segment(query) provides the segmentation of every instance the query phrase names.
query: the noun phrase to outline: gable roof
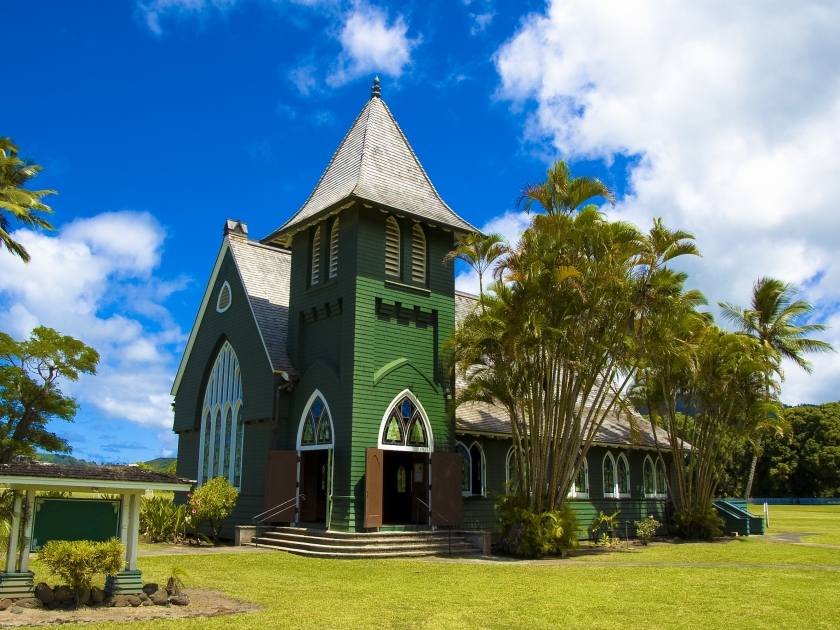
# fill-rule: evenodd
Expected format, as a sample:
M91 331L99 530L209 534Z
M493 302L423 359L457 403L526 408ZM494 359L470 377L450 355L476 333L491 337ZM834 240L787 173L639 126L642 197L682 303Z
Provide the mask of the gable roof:
M657 427L655 436L648 421L630 406L635 430L632 426L626 410L617 409L606 418L593 440L597 444L632 445L636 446L655 447L657 441L661 448L670 448L670 443L667 431ZM461 404L456 411L456 434L478 434L498 436L509 436L512 431L510 417L503 408L482 402ZM456 323L460 321L474 309L478 302L478 297L464 292L455 291L455 311ZM456 389L466 386L463 380L459 375L456 379ZM591 404L588 400L585 408Z
M471 225L462 219L441 199L386 104L377 96L373 96L363 109L342 141L317 185L304 204L293 217L261 242L266 243L287 243L282 237L287 237L329 212L336 210L342 202L357 200L374 204L457 231L478 231Z
M232 232L225 236L204 294L198 314L194 323L171 390L171 395L176 395L203 318L211 298L218 274L226 254L229 250L245 290L247 299L273 372L285 373L286 377L297 374L286 352L291 256L289 251L265 245Z

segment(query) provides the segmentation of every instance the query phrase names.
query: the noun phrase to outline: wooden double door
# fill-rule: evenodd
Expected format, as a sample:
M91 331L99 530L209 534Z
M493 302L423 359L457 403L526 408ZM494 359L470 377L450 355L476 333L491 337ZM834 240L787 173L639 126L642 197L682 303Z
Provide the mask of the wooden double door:
M461 508L461 459L458 453L425 453L367 448L366 452L365 485L365 509L364 528L374 528L389 525L411 525L460 526L462 521ZM431 505L431 519L428 513Z

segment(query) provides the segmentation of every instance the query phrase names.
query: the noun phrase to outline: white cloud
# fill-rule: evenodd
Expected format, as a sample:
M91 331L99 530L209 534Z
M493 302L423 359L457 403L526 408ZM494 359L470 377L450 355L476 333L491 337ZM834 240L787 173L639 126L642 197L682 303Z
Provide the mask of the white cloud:
M166 15L201 15L213 10L225 12L231 9L240 0L153 0L149 2L137 2L137 9L146 26L156 35L161 35L163 31L160 19Z
M363 75L378 72L394 77L400 77L411 61L411 52L421 41L420 37L414 40L407 37L408 25L400 14L393 22L389 23L387 12L364 2L358 2L342 17L342 25L337 37L342 46L342 50L333 73L327 77L327 83L333 87L342 85Z
M518 31L496 52L495 61L501 80L499 95L528 111L525 137L536 149L574 159L603 159L609 163L617 155L638 156L629 173L630 192L611 213L647 227L652 216L664 216L667 225L695 231L705 259L685 264L694 281L711 299L746 304L754 279L768 275L807 285L805 296L831 311L840 301L840 259L835 255L840 216L834 205L840 196L840 59L840 5L835 3L770 1L759 3L733 3L726 0L692 3L554 0L543 13L525 16ZM804 381L789 367L784 397L789 402L836 400L840 389L840 354L815 359L815 377Z
M484 31L490 24L495 15L495 12L489 12L478 14L469 14L474 23L470 31L470 35L476 35Z
M185 285L185 280L165 281L154 275L160 261L165 232L161 225L148 213L121 211L76 220L65 226L54 236L21 229L13 236L25 245L33 258L27 266L11 255L0 255L0 329L19 339L27 337L34 326L45 325L80 339L100 352L101 360L97 375L84 377L77 383L65 383L62 388L76 397L85 406L91 406L105 417L125 419L163 429L171 427L171 398L168 394L175 369L174 354L185 336L162 303L167 297Z

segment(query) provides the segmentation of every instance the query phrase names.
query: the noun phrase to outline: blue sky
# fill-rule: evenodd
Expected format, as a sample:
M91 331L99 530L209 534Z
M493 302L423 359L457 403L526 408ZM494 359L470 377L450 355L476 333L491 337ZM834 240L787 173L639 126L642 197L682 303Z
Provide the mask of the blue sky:
M488 0L427 2L215 0L1 1L7 48L16 52L14 88L0 103L0 132L46 168L35 183L60 192L52 201L56 234L17 233L35 258L28 268L0 253L0 328L20 338L39 322L85 340L103 353L100 375L64 387L84 405L75 424L55 428L70 439L76 456L108 461L147 459L174 451L168 392L228 218L245 220L254 239L275 229L302 204L366 99L373 75L379 73L385 98L442 197L469 222L515 236L524 219L514 203L523 184L541 179L552 158L571 160L575 174L596 174L616 190L620 201L610 214L647 226L653 215L696 233L705 259L687 264L695 284L714 301L745 303L753 280L765 274L800 283L818 308L818 320L834 325L826 340L838 343L840 268L836 261L840 156L840 11L831 3L706 3L701 7L599 1L511 2ZM816 359L813 378L788 368L784 398L790 403L838 400L840 364L835 356ZM462 273L458 286L471 288L476 279Z

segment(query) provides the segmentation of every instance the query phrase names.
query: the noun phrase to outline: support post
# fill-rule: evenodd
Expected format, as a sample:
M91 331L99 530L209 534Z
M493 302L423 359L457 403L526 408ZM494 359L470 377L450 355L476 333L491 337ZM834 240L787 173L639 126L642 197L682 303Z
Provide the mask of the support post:
M135 571L137 567L137 557L139 529L139 517L141 498L140 494L131 494L129 522L129 529L128 534L129 538L128 553L128 565L127 569L131 571Z
M110 594L117 595L139 594L142 590L142 573L136 568L137 562L137 557L141 495L133 493L122 494L121 509L121 525L120 529L121 539L125 549L124 559L126 563L124 569L116 575L106 577L105 591Z
M26 491L26 503L24 516L23 535L23 544L20 552L19 571L24 573L28 571L30 549L32 533L32 526L34 518L35 498L35 491L30 489Z
M125 564L127 561L127 554L129 542L128 536L129 526L129 504L131 495L124 493L121 496L120 534L120 540L124 548L123 559Z
M9 542L7 553L5 572L12 573L16 571L16 557L20 524L21 509L22 499L22 495L20 491L14 491L14 495L13 512Z

